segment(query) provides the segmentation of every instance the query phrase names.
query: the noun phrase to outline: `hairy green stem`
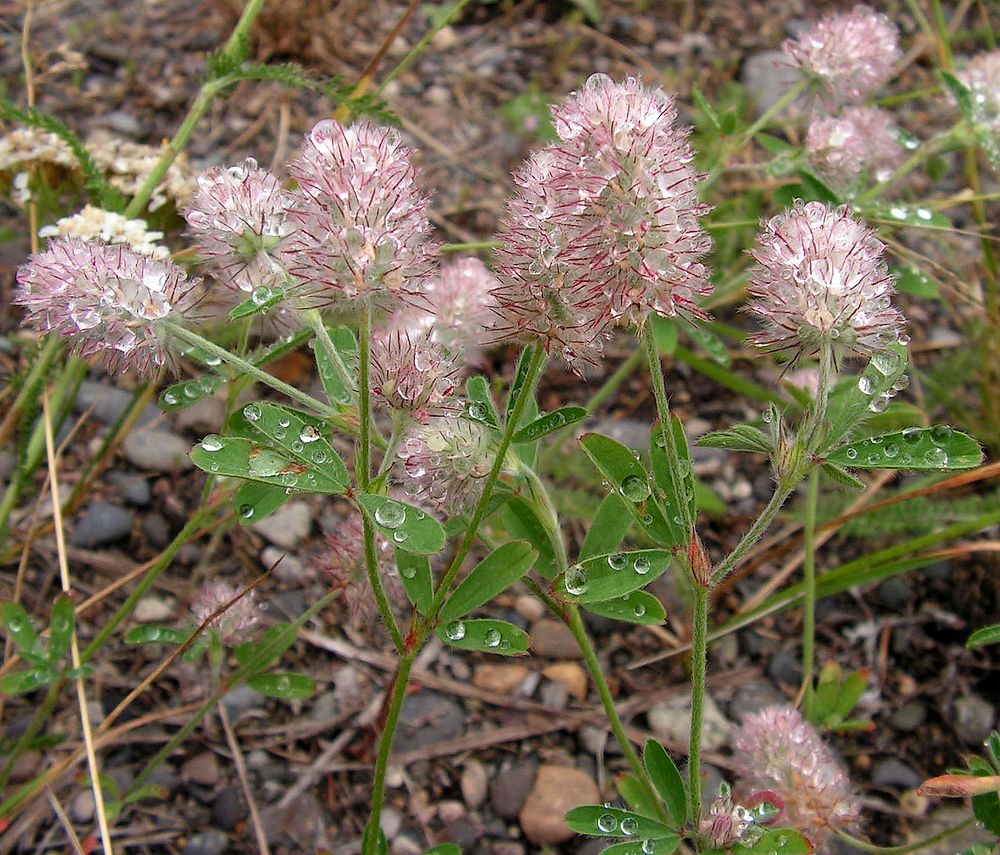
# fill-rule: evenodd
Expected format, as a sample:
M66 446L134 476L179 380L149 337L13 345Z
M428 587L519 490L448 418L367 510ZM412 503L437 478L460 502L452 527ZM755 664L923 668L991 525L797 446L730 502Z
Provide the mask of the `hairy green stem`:
M418 650L414 649L401 658L390 694L390 698L379 744L375 764L370 817L367 826L369 830L362 855L377 855L380 822L388 761L395 731L407 689L408 681Z
M160 321L168 331L178 339L220 359L245 374L281 393L298 403L327 418L334 419L338 414L329 407L311 396L275 377L248 361L235 355L200 335L171 320Z
M911 843L898 846L879 846L853 836L839 829L835 829L835 834L842 840L854 847L872 855L904 855L921 850L960 832L972 825L975 821L972 816L962 821L946 828L940 832L927 838Z
M712 571L711 582L712 587L718 585L739 563L752 546L757 542L767 529L795 487L783 487L779 486L761 513L754 521L732 552L719 562Z
M692 628L691 680L691 714L688 762L689 815L696 833L700 829L701 809L701 778L700 757L707 664L707 631L710 600L710 588L695 584L694 589L694 602Z
M343 361L340 354L333 341L319 311L315 309L310 309L303 312L306 319L314 331L318 340L332 363L346 389L350 390L354 384L354 380Z
M141 215L154 191L174 161L186 146L198 123L204 115L215 96L228 85L228 81L216 79L207 81L203 84L182 123L169 142L160 158L124 212L125 218L134 218ZM248 0L223 50L223 58L233 59L239 54L251 28L267 0Z
M819 467L814 467L808 476L804 529L804 595L802 628L803 638L802 651L803 673L803 706L805 717L810 720L813 712L814 691L813 686L816 604L815 545L815 534L817 514L819 475Z
M360 311L359 329L359 449L355 475L362 490L368 490L371 477L370 469L371 449L371 401L369 383L370 361L371 309L366 302Z
M379 572L375 540L375 530L367 514L362 512L362 518L364 537L365 564L368 578L380 616L390 635L395 649L398 654L403 655L405 648L404 640L388 600Z

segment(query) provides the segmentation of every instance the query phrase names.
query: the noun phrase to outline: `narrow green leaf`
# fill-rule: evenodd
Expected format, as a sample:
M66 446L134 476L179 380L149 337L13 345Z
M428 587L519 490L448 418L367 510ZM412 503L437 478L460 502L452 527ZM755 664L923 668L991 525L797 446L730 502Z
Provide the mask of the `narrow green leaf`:
M648 321L652 323L654 342L659 353L663 355L671 355L676 351L679 335L679 326L675 320L657 315L653 315Z
M316 423L313 417L294 409L264 401L258 401L244 406L242 416L259 435L264 437L271 447L306 468L309 474L297 480L311 485L310 473L325 483L343 484L338 490L311 490L299 484L284 484L308 492L343 492L350 482L350 476L342 459L325 437L322 427Z
M696 106L705 116L716 131L721 131L722 127L720 116L711 105L697 86L693 86L691 90L691 96Z
M75 609L72 598L63 592L55 600L50 612L49 631L48 658L50 662L55 663L62 659L70 649L71 642L75 625Z
M57 672L51 669L32 669L10 673L0 678L0 694L6 694L10 695L30 692L51 682L57 677Z
M265 484L299 490L303 492L340 494L346 490L348 483L334 467L334 474L327 469L321 470L315 466L307 466L283 453L242 437L208 435L190 451L191 460L201 469L216 475L240 478Z
M261 286L254 290L250 298L239 304L231 310L229 317L231 321L237 320L267 311L275 306L286 297L284 289L277 287Z
M852 474L843 468L827 461L822 467L822 471L836 483L842 486L861 491L865 489L866 485Z
M629 809L644 816L656 816L660 811L660 805L651 794L648 789L633 773L619 774L615 781L615 785L620 795L625 801Z
M9 637L17 648L19 653L31 661L42 664L47 661L44 648L37 634L30 617L23 607L11 601L5 601L0 606L0 619Z
M494 430L499 429L499 420L487 380L479 374L467 379L466 386L466 392L468 400L464 415L468 418L481 423Z
M443 549L446 539L445 532L439 521L419 508L385 496L358 493L354 498L361 508L388 540L396 546L414 554L431 555L438 553Z
M680 465L682 482L678 484L673 484L664 440L660 432L659 424L654 425L650 437L650 456L657 493L656 498L663 511L663 517L671 533L670 544L680 546L690 544L692 533L684 521L688 519L694 520L696 515L694 483L687 440L681 422L675 417L671 418L671 427ZM687 504L687 515L683 512Z
M492 552L477 565L454 591L441 609L440 616L442 621L450 621L468 614L488 602L524 575L534 563L538 554L526 541L514 541L503 545Z
M145 624L131 629L126 633L124 640L126 644L136 645L140 644L161 643L176 645L182 644L188 637L191 632L180 629L149 624Z
M888 349L874 353L860 377L854 378L848 377L845 382L839 383L831 395L828 416L830 425L819 453L823 453L832 448L875 413L885 410L892 396L898 388L902 388L907 359L906 347L902 345L892 345Z
M911 428L858 441L839 449L828 456L827 461L843 467L869 469L897 469L943 471L973 468L981 463L983 456L980 445L971 437L942 424L931 428Z
M159 406L165 412L174 412L182 410L212 395L225 384L224 378L214 375L203 375L203 376L173 384L165 388L159 395Z
M770 829L766 831L750 845L737 843L732 848L733 855L808 855L814 851L811 843L803 837L801 833L794 829L782 828L780 829Z
M299 699L309 697L315 693L316 685L312 678L302 674L290 673L270 673L254 675L247 681L247 685L255 691L266 696L287 699Z
M520 355L513 380L511 384L506 403L505 421L509 421L527 379L528 371L533 354L533 347L526 347ZM529 394L532 390L526 390Z
M922 298L933 299L940 299L940 290L937 282L925 273L914 267L906 267L904 268L893 268L893 272L896 278L896 286L898 291Z
M243 526L251 525L268 516L288 501L290 494L286 487L254 482L248 482L241 485L232 497L232 505L236 513L236 518L239 524Z
M699 438L696 443L699 447L716 448L728 450L756 452L768 454L771 452L771 441L764 432L755 426L748 424L738 424L723 430L706 433Z
M67 680L72 680L83 679L90 676L93 672L94 668L90 665L83 665L76 668L70 668L65 671L64 675Z
M248 668L252 671L261 672L293 645L297 637L297 632L288 632L294 626L287 622L280 622L268 628L256 641L243 643L236 646L233 651L237 661L240 665Z
M986 741L986 746L988 750L992 764L997 773L1000 774L1000 732L993 730Z
M465 650L471 650L510 656L526 654L529 646L529 636L523 630L505 621L486 619L473 619L471 620L453 620L439 626L436 631L437 636L450 646Z
M650 839L644 840L642 846L637 850L636 842L625 842L613 844L602 849L600 855L636 855L640 852L644 855L671 855L679 849L680 839L676 834L674 836L657 839Z
M355 394L354 386L347 383L342 371L335 361L336 357L328 353L322 341L315 339L311 343L314 352L319 376L326 395L331 404L345 404L351 401ZM341 362L345 368L352 365L356 358L357 345L351 332L340 326L329 331ZM338 344L338 337L342 338L345 332L347 339Z
M975 112L972 95L969 89L956 76L944 71L938 71L941 79L952 95L964 117L971 122L975 122Z
M842 720L847 720L867 688L870 675L866 670L855 670L848 674L841 685L832 712Z
M533 570L550 581L557 575L557 568L554 547L547 530L538 517L532 506L525 499L515 496L509 500L502 510L504 525L511 537L526 541L532 545L538 554Z
M662 799L676 827L682 828L687 821L687 796L682 777L674 762L662 745L652 738L645 743L643 754L643 762L651 781Z
M868 219L912 227L947 229L952 227L950 220L938 212L922 206L912 207L900 204L888 206L863 206L860 211L861 215Z
M722 339L714 333L705 328L688 325L685 329L691 339L698 343L711 361L727 369L731 363L731 356L727 347Z
M577 559L582 561L597 555L609 554L617 550L632 521L619 494L611 493L604 498L593 517Z
M426 851L425 855L461 855L461 850L458 845L451 843L445 843L434 847Z
M773 156L784 155L795 150L787 141L781 139L765 133L758 133L755 140L764 147L767 152Z
M654 840L668 840L677 838L677 832L654 820L626 810L596 805L575 807L565 815L566 825L577 833L606 838L640 838Z
M396 564L402 586L408 599L420 614L425 614L433 598L433 578L429 559L425 556L417 555L397 549L396 554Z
M656 596L648 592L639 590L631 592L623 597L597 603L587 603L584 607L587 611L611 619L631 623L647 625L659 625L665 621L666 615L664 606Z
M812 172L806 169L799 169L797 172L799 178L807 191L806 199L813 199L836 205L841 201L837 193L827 184Z
M556 582L557 593L567 601L584 604L604 602L619 598L644 587L666 571L672 558L671 551L654 549L614 553L589 559L571 566Z
M369 851L370 845L370 840L373 834L376 834L375 847L375 851L376 855L388 855L388 845L386 837L380 828L373 829L369 823L365 827L363 833L361 851L365 852Z
M588 412L584 407L563 407L547 414L524 426L513 435L512 442L516 443L533 442L548 434L559 430L587 418Z
M1000 643L1000 624L996 624L979 629L971 634L968 639L966 645L968 649L972 649L976 647L996 644Z

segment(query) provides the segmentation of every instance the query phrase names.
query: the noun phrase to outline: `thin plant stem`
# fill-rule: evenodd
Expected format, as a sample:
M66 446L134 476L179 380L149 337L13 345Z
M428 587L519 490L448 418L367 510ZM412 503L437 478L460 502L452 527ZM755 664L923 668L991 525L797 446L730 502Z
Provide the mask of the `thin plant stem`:
M940 832L927 838L911 843L898 846L879 846L853 836L839 829L834 830L836 835L842 840L856 848L871 855L904 855L921 850L956 834L972 825L975 821L972 816L962 821L946 828Z
M178 339L220 359L245 374L281 393L300 404L327 418L333 419L338 415L331 408L311 396L275 377L248 361L218 346L206 338L170 320L160 321L168 331Z
M819 467L814 467L808 476L804 528L804 558L803 562L804 586L803 618L802 625L803 640L802 649L803 675L803 707L805 717L810 720L813 712L814 691L813 685L816 608L815 539L819 483Z
M214 99L231 81L216 78L203 84L182 123L169 142L160 158L124 212L124 216L130 219L140 216L145 209L155 189L166 174L173 162L186 146L197 125ZM244 45L253 24L267 0L247 0L246 5L223 50L223 58L232 60L238 56Z
M489 249L494 249L500 247L503 243L496 241L475 241L471 242L445 244L438 247L438 251L443 253Z
M376 89L376 93L381 93L386 85L402 73L419 55L434 36L439 31L449 24L469 4L470 0L458 0L437 22L436 26L429 29L424 35L410 50L397 65L382 81Z
M253 825L259 855L271 855L271 853L258 809L250 785L242 752L233 729L229 720L229 716L224 703L220 701L217 705L218 715L226 737L238 775Z
M0 425L0 447L4 447L15 432L19 416L27 401L36 399L40 389L54 361L63 352L63 344L58 335L50 334L46 339L30 368L25 379Z
M359 448L355 475L362 490L368 490L371 478L371 398L369 384L370 362L371 308L366 302L361 309L359 323Z
M369 582L380 616L390 635L395 649L398 654L403 655L405 648L404 640L385 592L379 572L375 541L375 531L367 513L361 513L364 537L365 564Z
M711 580L712 587L718 585L730 572L735 569L746 554L765 532L793 490L793 487L783 487L779 486L761 513L754 521L732 552L719 562L713 570Z
M42 400L46 452L48 463L54 528L57 550L57 557L62 593L71 597L72 587L67 555L60 500L54 435L47 394L43 393ZM105 854L112 855L113 851L100 776L100 771L95 748L85 687L84 677L80 674L75 680L82 735L85 747L99 830ZM75 623L70 634L70 652L72 665L75 671L80 668L81 660Z
M919 166L926 160L944 150L955 141L964 123L958 125L927 140L918 147L892 174L857 197L856 204L861 205L871 202L883 194L900 180Z
M353 386L354 380L343 361L332 339L319 311L311 308L303 313L306 319L314 331L318 340L335 368L346 388L349 389Z
M707 637L708 615L710 600L710 588L695 584L694 589L694 600L692 632L691 679L691 712L688 763L689 816L695 830L700 829L701 807L701 779L700 756L707 664Z
M395 676L377 753L374 774L372 793L372 809L367 825L368 830L362 855L377 855L382 805L384 798L385 780L393 738L407 689L409 678L418 650L414 649L409 651L402 656Z

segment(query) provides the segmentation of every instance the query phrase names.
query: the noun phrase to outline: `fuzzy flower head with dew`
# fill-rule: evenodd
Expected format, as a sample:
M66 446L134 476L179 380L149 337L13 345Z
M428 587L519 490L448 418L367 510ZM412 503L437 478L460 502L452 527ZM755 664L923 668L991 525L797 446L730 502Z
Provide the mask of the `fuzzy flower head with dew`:
M318 566L331 577L336 586L342 589L350 622L355 626L372 617L375 611L375 599L365 566L363 521L359 512L353 509L337 526L335 530L325 535L326 551L317 558ZM395 570L392 550L388 541L380 532L376 531L375 538L378 570L386 594L395 605L403 605L406 601L405 592Z
M146 377L155 377L160 367L173 361L167 334L160 323L169 317L180 318L196 305L198 280L189 280L180 267L168 261L157 261L121 245L110 245L73 238L61 238L52 242L46 251L32 257L18 272L14 302L27 308L25 323L40 332L54 332L73 339L76 351L83 356L102 354L111 372L133 368Z
M790 349L810 354L830 345L840 351L866 356L901 340L906 320L892 304L893 280L883 257L885 247L864 223L850 216L844 207L836 209L819 202L799 203L764 224L755 250L751 253L756 263L748 290L752 299L747 308L765 322L766 328L749 339L757 346L775 350Z
M454 397L461 369L461 353L449 353L441 344L435 341L430 331L411 334L396 329L374 337L371 348L371 389L374 397L390 410L407 413L419 422L426 423L431 416L442 415L456 408Z
M200 258L216 278L225 285L247 292L282 284L284 269L281 259L282 246L294 229L287 215L293 204L293 196L284 190L276 177L259 166L254 158L247 158L241 164L227 168L212 167L197 178L198 188L184 214Z
M854 189L862 175L866 173L879 182L886 180L905 158L905 151L900 142L900 131L888 111L866 107L853 107L845 110L837 117L823 117L812 122L807 131L806 150L809 161L823 178L840 189Z
M974 114L979 122L991 129L995 134L1000 134L1000 50L977 55L969 62L965 69L956 75L960 82L969 90Z
M673 99L660 88L645 88L633 77L616 84L605 74L594 74L560 106L553 108L554 127L562 143L557 147L569 185L574 186L584 208L578 217L579 232L565 250L566 257L581 268L589 268L603 303L610 303L612 323L642 327L649 314L707 317L696 301L712 293L708 270L700 261L711 248L711 240L697 221L711 209L698 201L697 184L704 177L692 168L693 152L688 142L688 130L676 127L677 112Z
M485 480L494 462L496 449L486 428L474 421L458 417L435 418L425 425L417 425L404 439L396 453L403 468L402 487L408 499L435 512L450 516L458 515L470 509L481 496Z
M419 304L425 278L431 273L434 252L429 240L428 199L417 186L417 172L411 161L412 154L395 130L362 121L347 127L329 119L319 122L306 136L302 153L289 164L289 171L299 184L297 201L290 215L296 231L288 246L289 270L300 283L295 290L301 302L317 307L342 306L345 301L360 299L393 311L400 302Z
M895 65L901 58L898 28L885 16L864 5L857 5L849 12L827 15L793 39L784 41L783 49L794 64L817 83L825 98L834 103L858 102L871 95L890 79Z
M77 213L60 219L54 224L45 226L38 231L41 238L52 238L62 236L73 237L110 244L123 244L137 252L162 262L170 257L170 249L158 243L163 237L163 232L147 230L147 222L142 219L127 219L121 214L91 205L87 205Z
M228 644L244 640L252 628L256 626L259 620L259 613L255 600L255 592L251 591L242 596L239 588L222 581L207 582L203 585L191 606L192 613L200 626L220 609L226 609L209 621L209 627L217 631L224 642Z
M581 213L584 209L578 184L558 149L548 147L533 154L513 176L517 191L510 200L498 236L501 245L496 252L498 285L492 290L492 310L497 317L491 328L495 341L539 340L548 352L558 354L578 374L588 365L596 365L608 334L611 318L607 299L595 288L590 270L569 257L573 242L584 229Z
M747 791L770 790L783 802L784 821L808 835L813 844L820 844L831 828L848 826L857 817L859 806L842 765L812 726L792 707L772 706L745 717L733 740L735 770L740 780L740 787Z

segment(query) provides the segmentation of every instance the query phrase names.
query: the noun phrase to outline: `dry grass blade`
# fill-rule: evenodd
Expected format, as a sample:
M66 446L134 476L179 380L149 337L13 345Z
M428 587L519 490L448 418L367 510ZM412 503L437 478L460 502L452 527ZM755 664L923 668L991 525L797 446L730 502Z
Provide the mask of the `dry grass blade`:
M72 826L72 824L63 806L51 789L47 788L46 795L53 810L63 827L65 831L70 844L77 855L85 855L85 851L81 843Z

